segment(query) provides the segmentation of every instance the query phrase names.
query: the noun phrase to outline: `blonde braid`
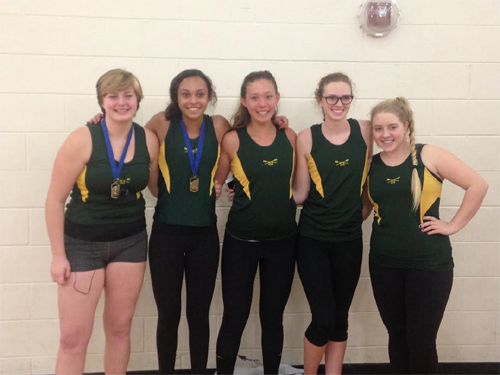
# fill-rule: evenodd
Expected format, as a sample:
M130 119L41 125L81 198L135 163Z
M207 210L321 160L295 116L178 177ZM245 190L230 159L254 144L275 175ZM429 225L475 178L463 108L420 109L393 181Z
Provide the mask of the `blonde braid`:
M413 201L412 204L412 209L415 211L419 210L421 197L422 187L417 168L418 165L417 154L415 146L415 135L414 122L412 116L409 122L409 138L411 149L411 156L413 168L412 172L411 189Z

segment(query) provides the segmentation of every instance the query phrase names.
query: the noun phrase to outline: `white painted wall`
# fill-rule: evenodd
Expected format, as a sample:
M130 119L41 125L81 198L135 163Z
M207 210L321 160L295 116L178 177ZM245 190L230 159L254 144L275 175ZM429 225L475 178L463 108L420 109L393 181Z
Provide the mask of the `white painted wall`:
M101 73L116 67L128 69L139 77L146 95L136 121L143 123L165 106L170 79L184 68L200 68L213 79L220 100L214 112L229 117L234 109L243 77L252 70L268 69L276 75L282 96L280 113L288 115L292 128L299 131L322 119L311 98L320 76L340 70L350 75L356 84L356 101L351 110L352 117L366 118L371 106L382 99L402 95L410 98L415 111L418 140L442 146L455 153L487 179L491 187L482 209L466 229L452 237L456 267L454 286L438 339L440 360L453 362L500 361L500 233L500 0L399 0L402 11L401 25L389 36L380 40L365 36L356 22L361 0L211 0L71 0L0 0L0 374L36 374L53 372L59 334L55 284L50 281L49 268L51 256L44 221L43 207L55 154L69 132L85 123L98 110L94 86ZM363 272L351 311L350 338L346 362L387 362L387 336L375 306L364 259ZM133 322L131 370L156 369L155 336L156 312L148 274ZM298 277L286 310L284 363L302 364L302 335L309 322L308 307ZM103 336L100 304L87 362L87 371L102 371ZM260 358L260 331L256 305L243 338L241 353L254 358ZM215 339L223 314L219 279L211 311L211 342L210 367L214 367ZM446 182L442 204L443 217L450 218L459 206L463 192ZM177 367L189 368L186 321L182 319ZM228 209L227 201L218 203L219 227L222 232ZM147 212L150 224L154 200L149 196ZM370 223L365 224L365 241L369 241Z

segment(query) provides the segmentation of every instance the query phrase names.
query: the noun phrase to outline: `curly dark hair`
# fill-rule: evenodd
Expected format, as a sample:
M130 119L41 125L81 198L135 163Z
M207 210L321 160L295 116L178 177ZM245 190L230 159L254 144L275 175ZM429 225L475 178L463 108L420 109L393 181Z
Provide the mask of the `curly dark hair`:
M181 72L176 76L172 79L169 91L170 97L170 102L167 107L165 111L165 116L167 120L172 120L172 119L181 117L182 113L179 107L178 102L178 97L177 97L180 84L185 78L194 77L199 77L203 79L207 86L209 98L209 101L214 105L217 101L217 97L214 86L210 78L201 71L197 69L188 69Z

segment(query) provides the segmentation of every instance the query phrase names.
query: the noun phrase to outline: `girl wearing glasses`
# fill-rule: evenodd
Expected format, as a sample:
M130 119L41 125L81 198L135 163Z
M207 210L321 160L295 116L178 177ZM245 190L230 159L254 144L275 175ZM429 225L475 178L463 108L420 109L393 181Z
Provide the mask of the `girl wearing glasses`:
M373 109L371 115L374 140L383 151L374 156L368 178L368 193L375 209L373 227L370 244L370 273L373 290L378 309L389 334L389 358L395 374L437 374L438 358L436 348L436 337L453 283L453 262L449 236L461 230L477 212L488 188L485 180L451 153L431 145L415 144L415 127L409 102L404 97L383 101ZM466 191L461 205L456 214L449 222L439 219L439 207L442 184L446 178Z
M297 203L304 203L298 227L297 256L298 271L311 309L312 321L305 333L304 344L304 374L315 374L324 355L326 374L340 374L347 343L348 313L359 278L362 256L362 222L370 212L369 203L363 204L363 190L372 154L372 142L369 122L347 118L352 100L352 83L349 77L342 73L333 73L322 78L315 93L316 101L323 111L324 121L300 132L297 139L297 167L294 185L294 196Z

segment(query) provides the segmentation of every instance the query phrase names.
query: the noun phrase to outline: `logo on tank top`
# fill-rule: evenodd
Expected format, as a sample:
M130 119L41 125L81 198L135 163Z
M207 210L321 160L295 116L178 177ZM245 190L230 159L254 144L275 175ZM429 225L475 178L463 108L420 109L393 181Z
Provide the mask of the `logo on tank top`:
M344 167L348 165L349 163L349 159L345 159L347 160L341 161L335 160L335 165L340 167Z
M195 148L192 150L194 155L195 154L197 153L197 148ZM187 153L188 152L187 147L184 147L184 153Z
M267 166L273 166L277 164L278 163L278 159L276 158L274 159L269 161L267 160L263 160L263 164Z
M400 177L397 177L393 179L387 178L386 180L388 185L389 184L393 185L400 181Z

